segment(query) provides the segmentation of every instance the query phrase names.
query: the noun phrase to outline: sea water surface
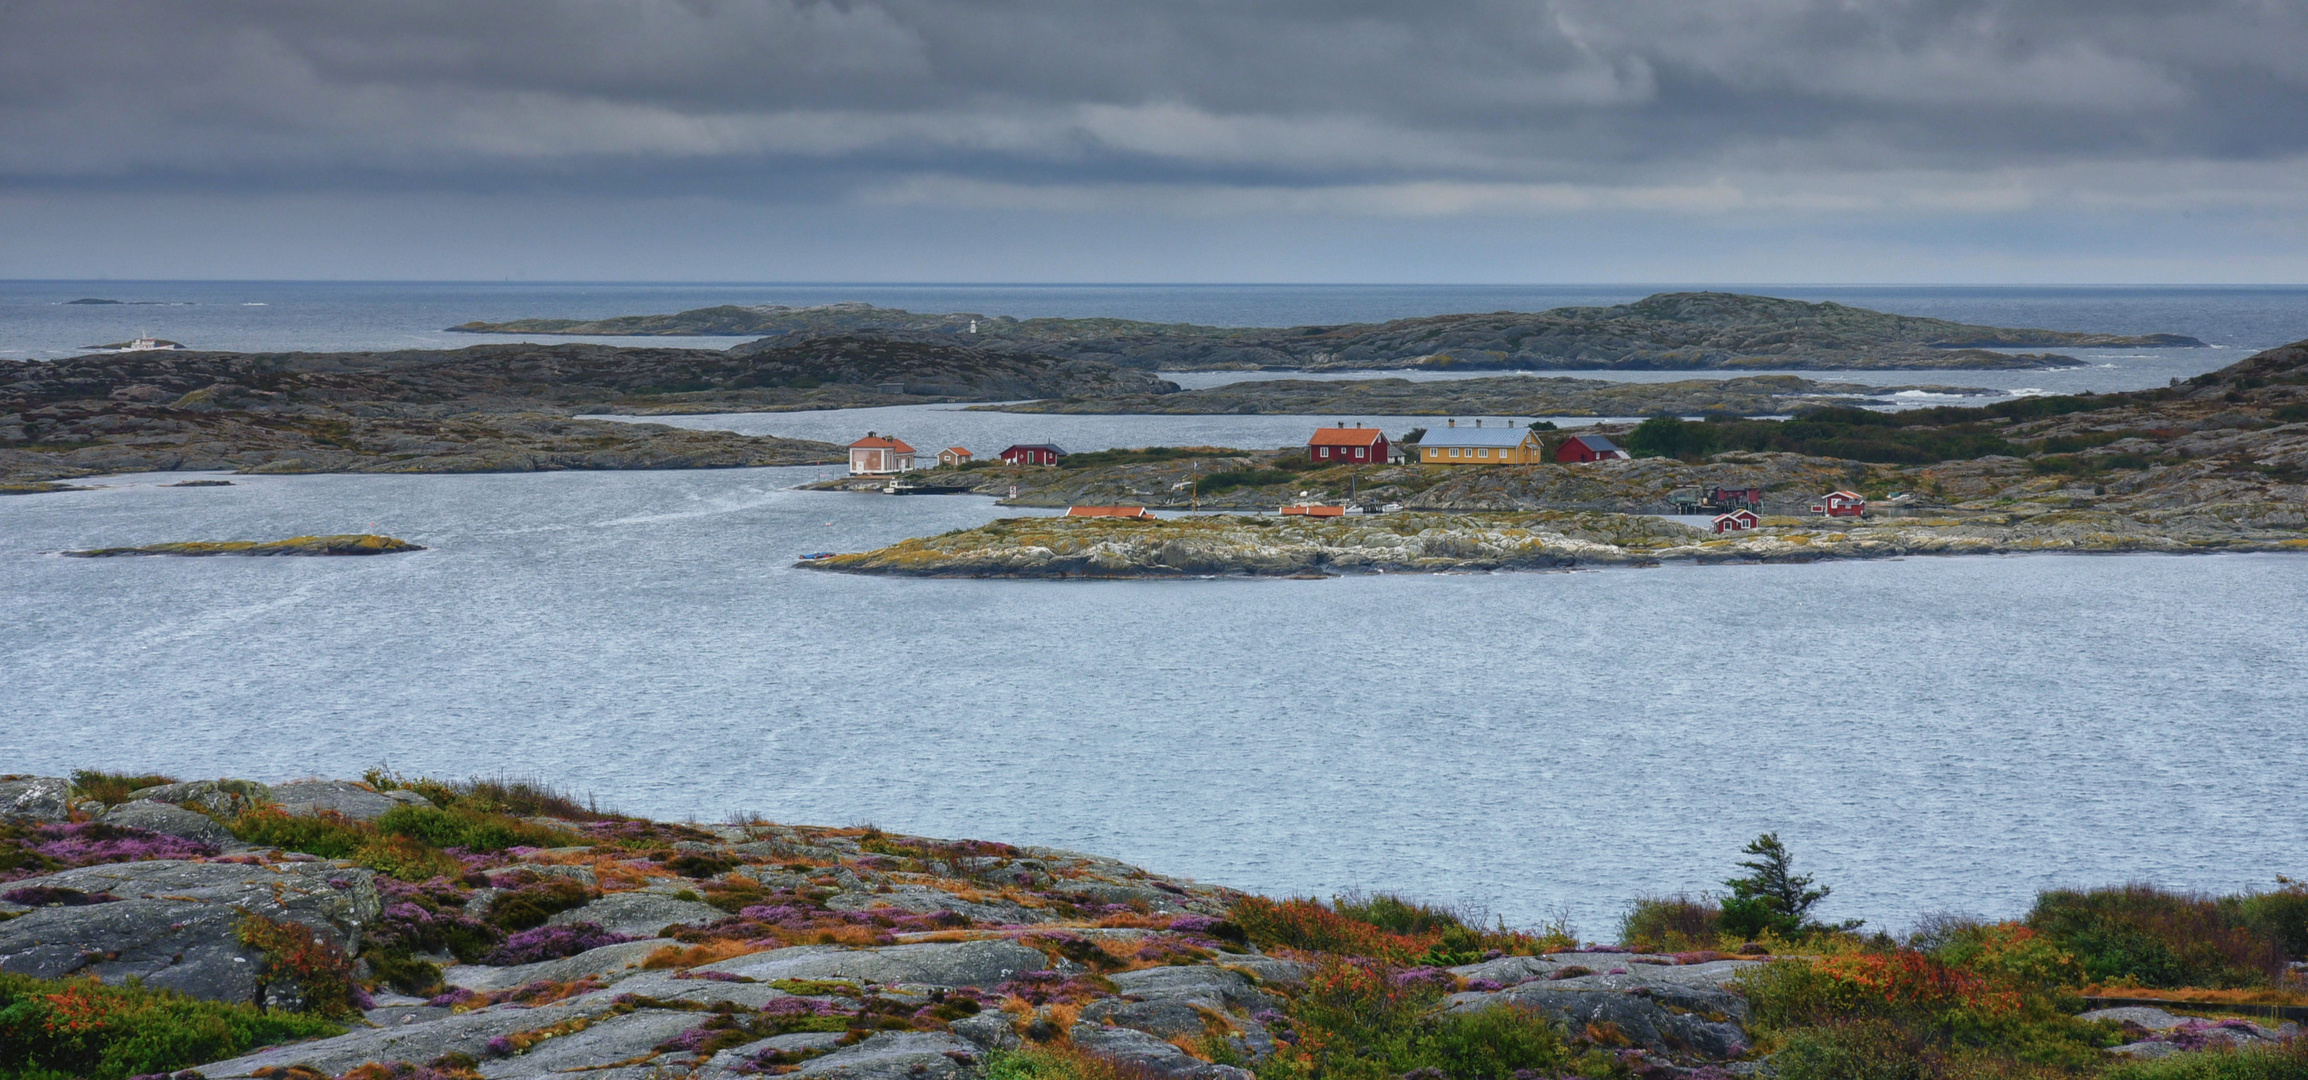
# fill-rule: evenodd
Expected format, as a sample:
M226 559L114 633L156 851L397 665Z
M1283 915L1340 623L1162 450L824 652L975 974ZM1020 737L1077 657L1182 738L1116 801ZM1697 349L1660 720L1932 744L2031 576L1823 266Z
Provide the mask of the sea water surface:
M182 475L109 478L105 489L0 500L0 770L52 774L85 766L281 779L389 768L440 777L504 771L594 792L630 812L714 820L733 814L1068 846L1252 890L1319 895L1381 889L1488 910L1518 925L1564 913L1595 939L1632 896L1715 887L1754 834L1774 829L1834 894L1823 911L1901 929L1925 911L2015 914L2039 887L2137 881L2229 891L2308 873L2301 704L2308 694L2308 559L2282 556L1921 558L1883 562L1502 574L1354 576L1322 581L1032 582L866 578L792 568L799 552L860 549L1017 513L973 497L893 497L793 491L822 470L235 477L230 488L172 488ZM410 555L324 559L67 559L52 552L90 546L357 530L389 532L430 548Z

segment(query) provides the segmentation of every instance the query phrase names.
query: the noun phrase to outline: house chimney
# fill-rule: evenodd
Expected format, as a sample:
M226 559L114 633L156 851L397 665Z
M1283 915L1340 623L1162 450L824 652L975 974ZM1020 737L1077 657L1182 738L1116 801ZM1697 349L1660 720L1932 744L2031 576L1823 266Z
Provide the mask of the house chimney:
M1448 426L1455 429L1455 418L1451 418L1448 422Z
M1482 427L1483 421L1478 417L1475 421L1475 425L1478 429Z

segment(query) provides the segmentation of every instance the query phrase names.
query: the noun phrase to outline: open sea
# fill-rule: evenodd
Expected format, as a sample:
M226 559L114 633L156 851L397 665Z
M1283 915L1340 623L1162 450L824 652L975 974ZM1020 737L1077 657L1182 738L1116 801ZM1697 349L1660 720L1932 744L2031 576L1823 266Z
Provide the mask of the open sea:
M2013 915L2042 887L2142 881L2227 892L2307 875L2308 559L2280 556L1923 558L1867 563L1260 581L1071 583L877 580L792 569L799 552L859 549L1020 513L976 497L891 498L794 491L825 468L501 475L236 477L231 488L167 488L183 474L106 477L100 490L0 499L0 773L129 768L277 780L387 766L408 774L536 776L645 815L718 819L734 814L1072 847L1271 894L1397 890L1528 924L1561 914L1601 941L1635 895L1719 887L1745 839L1773 829L1834 894L1821 910L1901 930L1929 911ZM0 358L53 357L144 332L214 349L345 349L473 344L439 328L470 319L643 313L727 302L869 301L912 308L1272 325L1633 300L1657 288L613 286L0 282ZM2059 373L1903 373L1899 380L2046 390L2162 385L2308 334L2308 289L1770 289L1754 291L2003 325L2194 334L2219 349L2080 352L2094 367ZM1041 417L916 408L682 419L682 423L844 440L872 427L930 445L1295 444L1303 417ZM64 559L68 547L383 531L430 547L414 555L353 559ZM79 295L156 302L151 306L62 306Z

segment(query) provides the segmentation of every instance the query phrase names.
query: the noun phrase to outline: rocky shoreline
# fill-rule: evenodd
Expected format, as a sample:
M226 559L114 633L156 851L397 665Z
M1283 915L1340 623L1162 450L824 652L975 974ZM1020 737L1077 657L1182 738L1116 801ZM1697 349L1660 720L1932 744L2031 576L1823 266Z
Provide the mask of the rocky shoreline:
M99 773L0 777L0 1067L40 1067L92 1076L288 1080L718 1080L780 1073L802 1080L976 1080L1035 1067L1080 1080L1109 1073L1146 1080L1324 1076L1323 1063L1357 1024L1389 1023L1463 1045L1465 1076L1507 1078L1518 1068L1630 1080L1710 1080L1769 1075L1792 1051L1773 982L1868 955L1847 932L1835 958L1775 962L1768 940L1725 952L1582 944L1565 929L1484 928L1399 899L1277 901L1065 850L742 820L720 825L662 823L614 814L531 785L490 780L451 784L372 772L364 781L193 781ZM2078 1054L2147 1057L2225 1047L2284 1046L2298 1026L2191 1019L2173 1004L2040 1016ZM1971 975L1941 975L1996 1010L2010 1007Z

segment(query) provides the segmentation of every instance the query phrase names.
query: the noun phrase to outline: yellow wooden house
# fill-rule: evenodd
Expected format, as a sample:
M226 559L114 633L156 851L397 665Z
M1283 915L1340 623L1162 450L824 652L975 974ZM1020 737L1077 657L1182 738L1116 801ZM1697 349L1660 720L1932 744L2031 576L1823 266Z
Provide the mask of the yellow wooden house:
M1541 463L1547 460L1543 442L1538 431L1516 427L1511 420L1503 426L1486 426L1479 418L1470 425L1461 425L1453 418L1444 429L1427 431L1418 445L1419 462L1423 464L1460 465L1495 465Z

